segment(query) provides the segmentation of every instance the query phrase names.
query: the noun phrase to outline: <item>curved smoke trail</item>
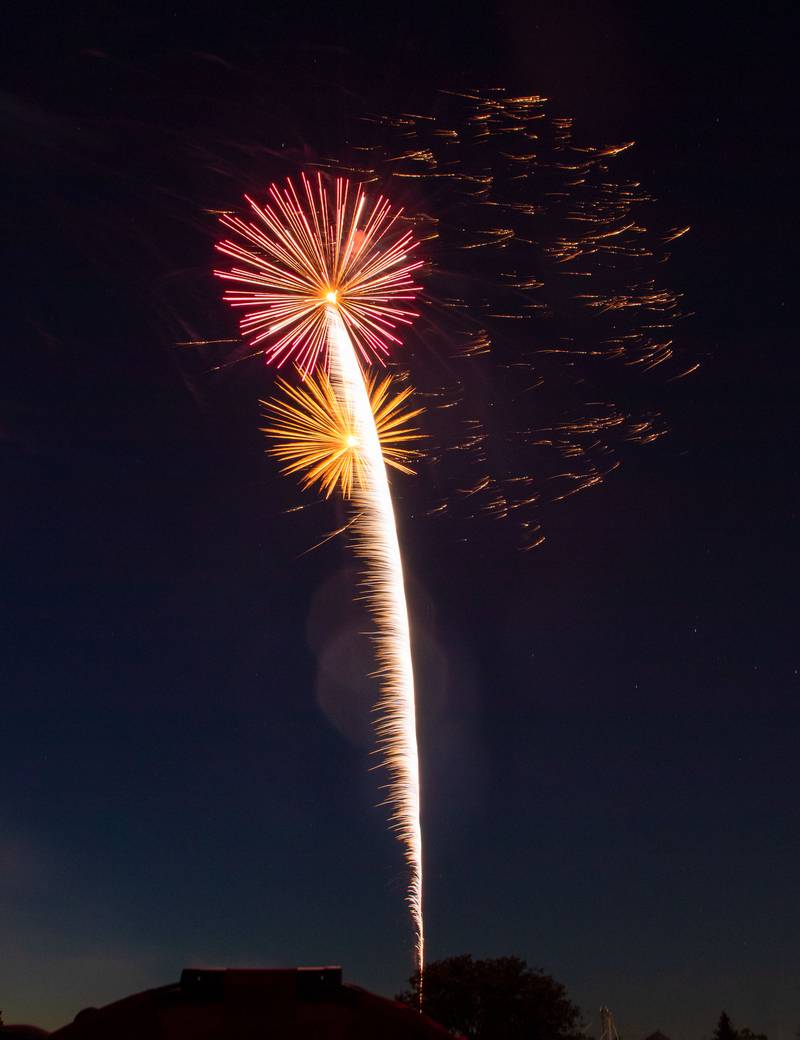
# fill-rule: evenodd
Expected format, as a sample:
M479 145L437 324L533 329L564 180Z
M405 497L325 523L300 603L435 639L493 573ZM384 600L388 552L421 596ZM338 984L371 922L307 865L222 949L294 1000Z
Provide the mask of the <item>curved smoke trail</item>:
M403 846L410 873L407 900L414 924L416 964L421 977L424 960L424 947L419 762L417 739L415 693L408 616L401 557L390 490L373 413L355 349L336 306L327 307L327 332L331 379L335 390L345 401L352 416L363 460L363 480L354 482L352 497L356 515L352 528L356 551L365 564L363 581L370 610L377 626L375 642L381 688L377 724L380 750L389 774L389 793L387 801L392 810L392 826Z

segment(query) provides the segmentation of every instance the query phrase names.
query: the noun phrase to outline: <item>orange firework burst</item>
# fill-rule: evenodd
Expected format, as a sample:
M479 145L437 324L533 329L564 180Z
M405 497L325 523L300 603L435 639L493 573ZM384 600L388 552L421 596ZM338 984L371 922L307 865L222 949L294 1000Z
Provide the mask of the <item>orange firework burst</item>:
M321 359L327 364L328 336L327 309L335 305L363 362L383 361L391 346L400 342L394 331L398 325L408 325L416 315L401 304L413 300L418 289L411 274L423 264L409 259L416 244L410 232L397 229L402 210L393 210L388 200L380 195L369 207L362 187L352 186L347 179L337 178L330 194L319 173L314 183L301 173L301 190L288 178L284 189L272 183L267 204L262 206L246 196L256 221L249 222L227 214L220 219L247 244L224 240L216 248L242 265L214 273L221 278L250 288L226 291L225 298L232 306L246 310L240 322L242 334L255 346L269 339L266 358L279 364L291 358L305 374L314 369Z
M277 381L283 397L262 401L271 425L261 430L276 440L269 453L285 464L283 472L287 474L303 473L302 484L305 489L317 483L327 499L338 486L344 498L351 498L354 484L364 486L364 454L355 418L349 405L338 397L327 375L322 373L307 378L303 386L296 386L282 379ZM409 387L394 395L390 394L390 377L386 376L380 382L368 375L365 380L384 463L406 474L415 472L406 465L420 454L407 446L418 432L410 424L423 410L402 407L414 391Z

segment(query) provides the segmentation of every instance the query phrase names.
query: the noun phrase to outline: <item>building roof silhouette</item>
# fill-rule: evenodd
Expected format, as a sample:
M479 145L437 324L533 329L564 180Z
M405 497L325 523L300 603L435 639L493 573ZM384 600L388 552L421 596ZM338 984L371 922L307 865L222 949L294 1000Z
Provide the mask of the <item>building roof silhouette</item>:
M226 970L186 969L179 983L145 991L98 1009L90 1008L80 1012L73 1022L49 1034L12 1031L31 1027L0 1027L0 1040L12 1040L16 1036L48 1036L53 1040L140 1040L144 1037L157 1037L161 1040L250 1040L255 1037L272 1036L287 1040L425 1040L444 1040L451 1035L430 1019L407 1006L342 982L340 968L336 967L269 970Z

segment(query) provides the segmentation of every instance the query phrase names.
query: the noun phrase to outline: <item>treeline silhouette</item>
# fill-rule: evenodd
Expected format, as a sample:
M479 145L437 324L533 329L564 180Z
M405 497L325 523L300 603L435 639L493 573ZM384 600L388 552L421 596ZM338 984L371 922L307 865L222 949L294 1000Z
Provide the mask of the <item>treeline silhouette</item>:
M471 1040L591 1040L578 1007L569 999L565 986L539 969L532 968L522 959L516 956L476 959L469 955L459 955L426 964L420 1000L420 979L418 974L409 978L409 989L397 995L397 1000L419 1008L453 1034ZM768 1040L765 1034L755 1032L748 1027L735 1029L727 1013L722 1010L711 1040ZM670 1040L662 1032L656 1031L646 1040Z

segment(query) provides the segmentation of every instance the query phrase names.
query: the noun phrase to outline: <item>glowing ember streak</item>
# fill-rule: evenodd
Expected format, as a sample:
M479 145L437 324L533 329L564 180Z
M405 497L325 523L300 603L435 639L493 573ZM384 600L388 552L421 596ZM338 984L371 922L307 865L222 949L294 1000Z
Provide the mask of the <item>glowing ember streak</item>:
M418 289L411 275L423 262L409 259L416 245L410 231L400 232L396 226L402 211L393 209L382 195L369 207L363 189L342 178L336 179L332 199L319 174L314 184L303 173L300 192L289 178L282 189L273 183L269 189L270 202L263 206L246 197L256 221L249 222L225 213L220 220L247 244L226 240L217 244L217 250L241 264L215 275L248 288L225 292L227 302L246 311L240 322L242 334L255 346L269 339L265 357L279 365L291 357L304 372L312 371L320 360L327 364L327 308L334 304L362 361L383 361L392 344L401 343L394 331L398 325L409 325L417 315L401 304L413 300Z
M285 464L283 472L287 474L303 473L302 486L307 489L317 483L327 499L337 487L345 499L351 498L354 484L364 485L364 457L351 408L336 393L326 374L311 375L302 386L295 386L282 379L277 382L283 396L262 402L270 425L261 429L276 442L268 452ZM423 411L403 409L403 405L414 391L410 386L395 395L390 394L391 379L387 375L379 382L367 374L366 389L384 463L406 474L414 473L407 464L420 454L407 446L417 433L409 423Z
M380 684L378 739L388 773L392 826L404 847L410 873L407 899L415 928L417 969L422 974L424 946L422 908L422 850L415 696L408 618L401 559L385 462L407 472L404 462L414 454L401 446L412 433L404 423L420 412L399 411L410 390L390 399L387 379L376 389L362 374L361 363L384 360L391 344L401 342L393 331L418 315L398 304L415 299L412 273L423 264L408 257L416 245L410 233L394 229L401 215L381 196L368 207L364 190L339 177L331 199L320 174L313 183L303 174L299 193L290 179L284 188L269 187L270 202L262 207L248 197L255 223L225 214L221 221L247 243L223 241L216 248L242 265L214 273L247 289L226 291L225 300L245 311L240 330L253 346L268 340L265 357L280 364L291 358L306 378L305 390L281 384L287 400L269 403L270 414L278 423L268 430L279 439L273 453L287 463L287 471L304 472L306 485L319 482L327 495L338 485L354 503L355 515L350 524L357 554L364 560L366 597L377 626L375 641ZM321 361L332 377L314 378L313 371Z
M389 804L392 809L392 826L403 845L410 872L407 900L415 927L417 967L421 974L424 961L424 940L422 902L422 843L420 813L420 790L414 682L408 616L401 559L392 502L377 429L357 355L341 313L335 306L328 306L326 315L331 377L336 392L349 410L363 457L363 480L354 482L352 495L357 514L353 527L356 551L365 563L364 583L370 608L377 625L375 640L381 686L377 728L381 749L389 775Z

